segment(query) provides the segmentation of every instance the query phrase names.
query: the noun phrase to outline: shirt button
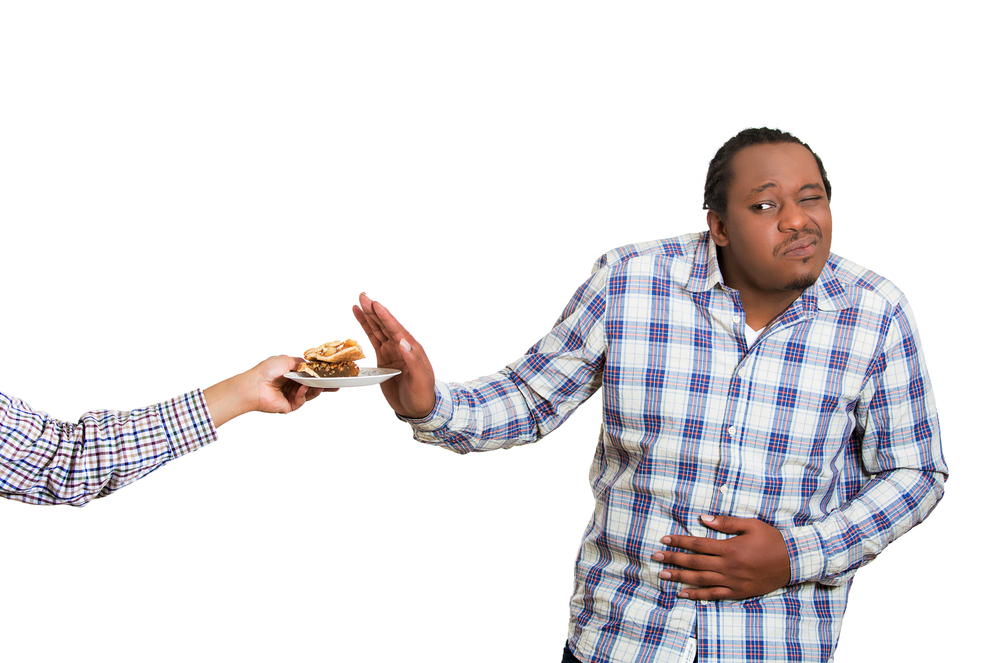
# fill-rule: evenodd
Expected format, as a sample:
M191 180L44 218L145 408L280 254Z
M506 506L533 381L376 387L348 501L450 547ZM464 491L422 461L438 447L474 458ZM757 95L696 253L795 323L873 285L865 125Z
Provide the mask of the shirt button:
M728 493L729 489L728 485L722 485L719 489L720 493L724 495Z
M733 316L733 322L735 323L739 323L740 321L740 317L738 314Z
M735 426L729 426L728 431L729 435L733 437L735 436L736 430Z

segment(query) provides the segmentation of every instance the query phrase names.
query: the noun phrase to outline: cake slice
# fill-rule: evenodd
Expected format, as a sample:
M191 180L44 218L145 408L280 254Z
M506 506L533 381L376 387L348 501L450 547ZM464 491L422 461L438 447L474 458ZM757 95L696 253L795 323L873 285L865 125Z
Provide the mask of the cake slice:
M333 341L308 350L303 353L303 357L306 361L300 363L297 368L298 372L320 378L333 377L354 377L359 375L359 369L353 360L366 358L357 342L350 339L343 341Z

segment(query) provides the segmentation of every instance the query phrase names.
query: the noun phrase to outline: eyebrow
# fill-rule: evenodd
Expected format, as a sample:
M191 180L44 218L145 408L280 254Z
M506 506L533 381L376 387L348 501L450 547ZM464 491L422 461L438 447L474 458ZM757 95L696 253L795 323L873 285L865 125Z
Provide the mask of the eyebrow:
M746 201L758 195L764 191L771 188L776 188L777 184L771 182L752 189L746 198ZM806 190L816 189L821 191L825 191L825 187L819 183L808 183L799 188L799 192Z
M766 190L770 188L776 188L776 184L772 183L768 183L751 190L746 198L748 200L756 196Z

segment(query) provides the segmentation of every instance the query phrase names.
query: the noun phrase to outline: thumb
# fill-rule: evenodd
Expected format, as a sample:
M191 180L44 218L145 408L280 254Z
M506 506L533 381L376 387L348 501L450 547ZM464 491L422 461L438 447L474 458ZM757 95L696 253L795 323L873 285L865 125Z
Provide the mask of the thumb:
M405 383L399 386L399 397L400 405L407 408L407 412L396 411L405 417L414 418L421 418L431 414L436 403L436 395L433 372L421 350L420 346L414 346L405 339L400 339L399 346L402 352L405 368L404 374L399 378L405 378Z
M701 515L702 524L713 530L729 534L736 534L741 533L744 529L744 519L731 516L721 515Z
M401 338L398 344L404 361L408 368L412 371L419 369L420 365L419 357L416 354L413 347L405 338Z
M421 346L412 344L402 337L399 342L399 346L404 362L412 374L417 375L428 375L433 376L433 371L427 358L423 352Z

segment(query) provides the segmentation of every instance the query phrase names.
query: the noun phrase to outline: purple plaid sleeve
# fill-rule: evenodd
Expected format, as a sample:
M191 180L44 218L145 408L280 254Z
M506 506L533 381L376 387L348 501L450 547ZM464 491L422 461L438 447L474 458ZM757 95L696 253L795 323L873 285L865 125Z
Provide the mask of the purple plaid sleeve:
M82 506L92 499L105 496L142 477L171 460L216 440L216 433L202 391L196 390L160 404L127 412L102 410L85 413L76 424L58 421L18 400L0 393L0 496L32 504L67 504Z

